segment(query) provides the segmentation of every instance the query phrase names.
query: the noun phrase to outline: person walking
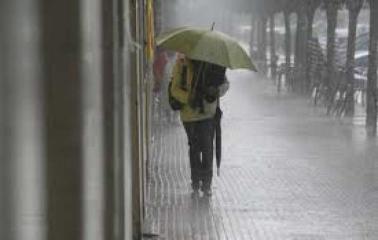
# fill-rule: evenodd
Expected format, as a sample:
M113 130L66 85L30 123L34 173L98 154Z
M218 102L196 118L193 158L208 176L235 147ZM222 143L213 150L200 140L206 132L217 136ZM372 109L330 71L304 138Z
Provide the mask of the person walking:
M215 117L219 107L219 98L225 94L230 86L225 76L225 68L216 65L190 59L183 56L179 56L173 69L171 81L172 82L170 91L173 98L177 100L180 104L180 117L187 135L189 147L189 154L191 174L191 186L195 195L199 194L199 190L203 191L204 195L209 196L212 194L211 188L213 173L214 139L215 125ZM221 69L221 71L214 75L214 69Z

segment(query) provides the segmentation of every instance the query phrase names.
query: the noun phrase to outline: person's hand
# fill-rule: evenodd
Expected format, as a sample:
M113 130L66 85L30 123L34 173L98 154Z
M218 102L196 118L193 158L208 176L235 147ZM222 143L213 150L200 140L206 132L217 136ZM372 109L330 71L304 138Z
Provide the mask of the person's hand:
M208 87L206 91L205 98L207 101L211 103L215 101L219 96L219 89L215 87L211 86L209 87Z
M213 97L218 97L219 95L219 89L213 86L210 86L207 90L207 94Z

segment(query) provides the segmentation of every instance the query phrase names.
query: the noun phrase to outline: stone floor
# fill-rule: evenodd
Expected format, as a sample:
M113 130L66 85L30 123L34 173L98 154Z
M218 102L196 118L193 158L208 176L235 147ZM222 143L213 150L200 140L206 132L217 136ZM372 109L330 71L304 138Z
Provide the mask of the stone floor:
M224 112L223 127L223 159L220 177L215 177L213 187L214 193L211 198L201 197L192 199L190 188L186 136L180 124L156 123L154 127L153 159L148 165L148 179L146 189L146 233L153 233L158 235L156 239L187 240L217 239L242 240L253 239L260 240L359 240L378 239L378 143L376 139L368 139L360 119L356 121L335 119L325 116L323 109L312 107L310 102L304 98L287 94L277 94L271 82L254 74L242 71L228 73L232 88L222 102Z

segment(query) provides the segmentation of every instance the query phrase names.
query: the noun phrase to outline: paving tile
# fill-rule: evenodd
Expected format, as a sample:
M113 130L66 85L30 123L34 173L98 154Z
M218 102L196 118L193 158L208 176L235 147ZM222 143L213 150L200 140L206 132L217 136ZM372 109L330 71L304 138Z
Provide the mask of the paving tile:
M276 240L363 240L378 239L378 140L370 140L366 137L364 127L359 124L361 116L355 121L333 119L325 115L323 109L315 108L304 98L287 94L277 94L269 81L251 73L236 71L230 73L231 90L221 102L225 115L223 121L223 159L220 177L214 177L213 196L209 198L192 198L190 193L188 149L185 132L180 125L157 120L154 125L153 158L149 164L149 178L147 184L146 231L158 233L161 239L179 240L183 239Z

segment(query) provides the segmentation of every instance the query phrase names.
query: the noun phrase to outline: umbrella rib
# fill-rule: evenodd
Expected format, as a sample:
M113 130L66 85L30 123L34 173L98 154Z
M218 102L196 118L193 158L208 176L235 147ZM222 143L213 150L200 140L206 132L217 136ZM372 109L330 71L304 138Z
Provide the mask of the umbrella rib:
M206 33L207 32L204 32L198 35L201 37L197 37L199 38L195 41L195 44L193 44L194 47L191 52L193 53L197 51L194 50L197 48L198 44ZM188 57L192 57L192 55L188 55Z
M174 42L179 38L183 36L179 36L184 32L189 30L191 29L185 28L182 29L178 29L182 31L170 32L163 37L159 42L159 45L164 46L169 49L176 51L181 52L185 54L189 57L188 52L184 51L180 51L174 47L170 47L166 45L170 42ZM197 38L192 45L197 45L198 41L202 38L202 35L206 33L207 32L203 32L199 34L201 37Z
M227 42L226 41L222 41L222 43L224 46L226 51L227 57L227 62L229 65L231 69L233 69L231 61L230 52L228 48Z

